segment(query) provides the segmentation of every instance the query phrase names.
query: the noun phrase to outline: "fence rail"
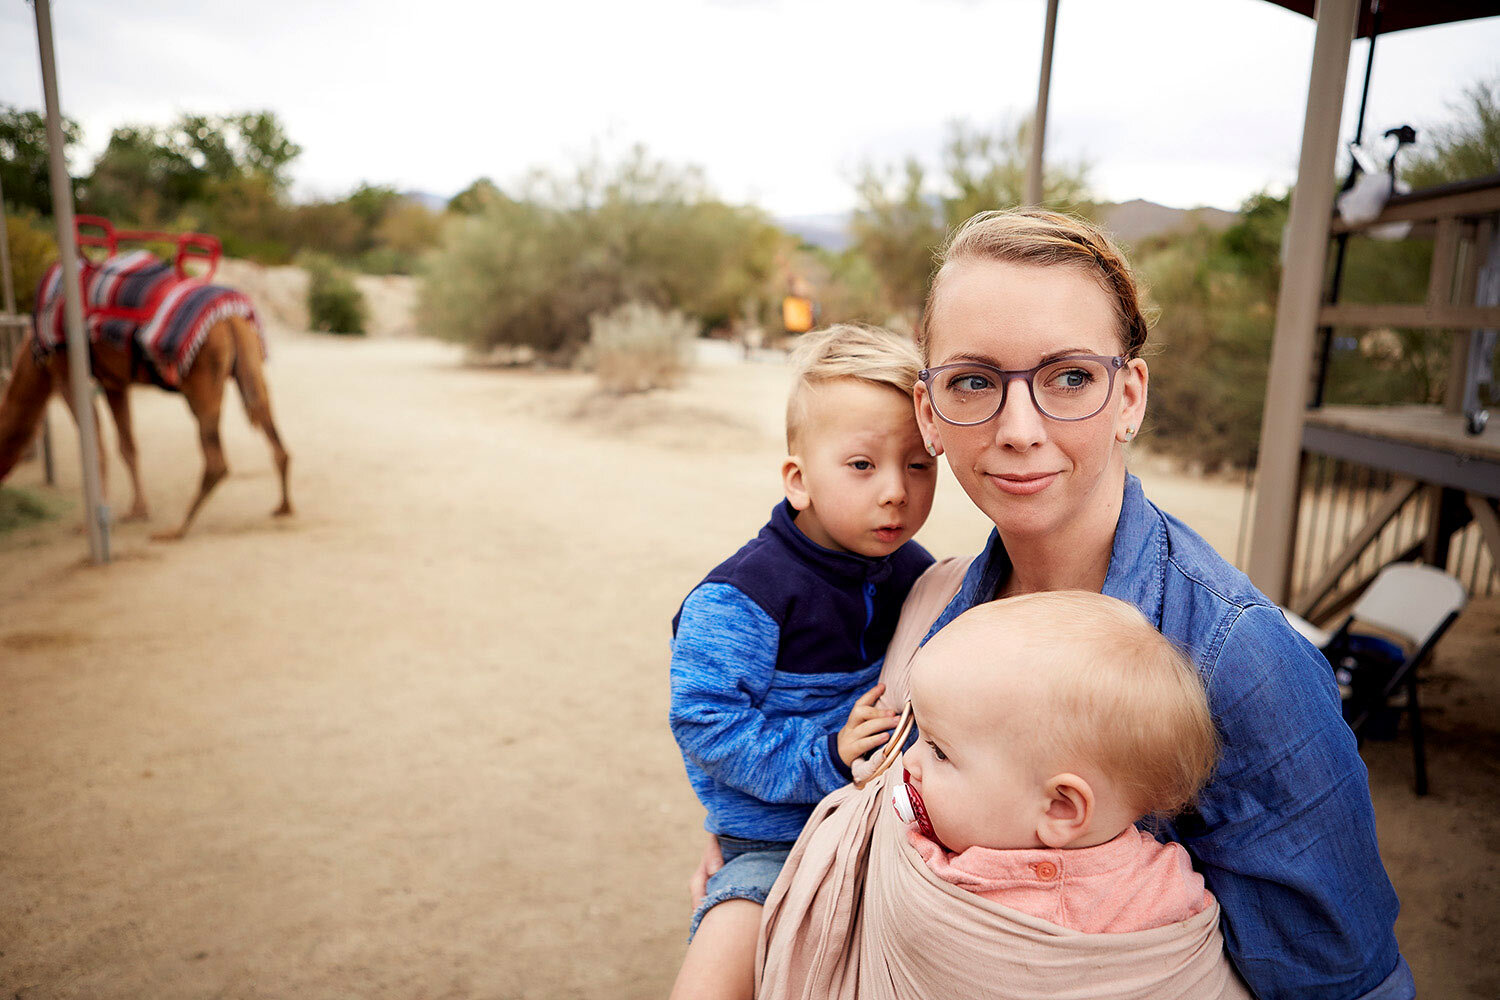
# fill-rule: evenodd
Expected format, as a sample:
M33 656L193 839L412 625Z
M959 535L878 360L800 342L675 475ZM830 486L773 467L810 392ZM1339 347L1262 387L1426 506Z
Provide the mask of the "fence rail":
M1292 567L1290 608L1311 619L1331 619L1348 606L1381 568L1391 562L1415 559L1438 550L1431 537L1437 513L1438 489L1391 473L1323 455L1305 453ZM1479 522L1471 520L1449 538L1444 568L1464 585L1471 597L1485 597L1500 591L1500 576ZM1236 554L1237 565L1245 565L1248 545L1243 516ZM1254 472L1247 474L1245 511L1253 509Z

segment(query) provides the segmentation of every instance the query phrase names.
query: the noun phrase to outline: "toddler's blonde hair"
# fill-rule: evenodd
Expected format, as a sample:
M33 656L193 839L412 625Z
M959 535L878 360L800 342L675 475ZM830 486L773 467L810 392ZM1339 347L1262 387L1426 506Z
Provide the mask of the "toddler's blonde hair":
M1051 591L1019 596L979 605L959 618L995 631L994 653L998 657L1023 649L1046 654L1037 674L1045 680L1043 704L1034 706L1040 740L1061 759L1087 761L1108 775L1127 796L1138 816L1171 817L1191 805L1213 772L1220 745L1203 684L1191 661L1130 604L1101 594L1083 591Z
M801 336L792 354L794 373L786 409L786 433L788 450L793 452L807 419L809 389L819 383L845 378L854 378L880 386L888 386L911 398L921 365L920 357L911 339L879 327L851 324L838 324Z

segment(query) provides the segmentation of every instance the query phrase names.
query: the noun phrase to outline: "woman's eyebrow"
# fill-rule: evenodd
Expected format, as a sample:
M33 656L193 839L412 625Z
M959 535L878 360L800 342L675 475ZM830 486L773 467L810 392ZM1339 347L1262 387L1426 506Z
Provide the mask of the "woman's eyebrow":
M1006 369L993 356L976 353L961 353L951 357L945 364L968 362L974 362L987 365L1002 370L1026 370L1024 369ZM1059 358L1078 355L1095 356L1094 349L1082 347L1068 347L1052 351L1042 356L1038 361L1038 366Z

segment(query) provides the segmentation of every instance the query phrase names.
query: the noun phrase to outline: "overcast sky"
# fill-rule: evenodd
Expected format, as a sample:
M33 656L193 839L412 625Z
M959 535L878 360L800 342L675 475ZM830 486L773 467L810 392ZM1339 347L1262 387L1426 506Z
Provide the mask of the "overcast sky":
M298 196L338 196L363 180L449 196L483 174L504 185L532 166L565 166L597 142L614 151L642 141L658 157L702 166L719 195L786 215L841 211L854 202L850 178L862 161L891 162L911 153L935 161L951 120L987 128L1022 117L1034 108L1045 0L555 0L523 3L267 0L252 3L55 0L54 17L63 110L82 124L89 155L102 150L111 129L125 123L165 123L183 111L217 113L265 107L276 111L304 152L292 167ZM1141 197L1173 206L1235 207L1248 193L1289 183L1295 174L1314 23L1262 0L1061 0L1048 128L1049 156L1089 161L1095 192L1110 201ZM1377 43L1370 121L1374 128L1441 123L1463 86L1500 75L1500 17L1392 34ZM0 101L39 109L42 98L31 7L22 0L0 0ZM1352 52L1344 133L1351 136L1367 43Z

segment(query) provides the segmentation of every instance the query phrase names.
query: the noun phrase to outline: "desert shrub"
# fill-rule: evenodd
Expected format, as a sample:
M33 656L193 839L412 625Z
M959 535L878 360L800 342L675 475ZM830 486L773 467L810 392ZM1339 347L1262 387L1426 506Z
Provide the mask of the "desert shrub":
M571 362L590 338L589 317L633 300L682 311L705 325L723 324L747 312L746 303L771 297L777 257L787 238L757 211L724 204L709 196L696 172L655 162L638 149L621 163L586 162L574 174L535 174L519 198L482 197L471 214L450 213L440 248L424 258L421 306L431 332L486 354L499 347L528 347L550 361Z
M55 238L47 224L32 210L11 211L7 219L8 246L18 313L27 314L33 309L38 286L46 270L57 258Z
M1159 314L1146 351L1151 372L1150 395L1144 442L1156 449L1213 467L1224 463L1238 465L1252 461L1257 449L1274 321L1275 285L1238 269L1234 256L1223 253L1219 235L1202 229L1176 237L1137 257L1137 269Z
M0 536L28 525L56 517L58 513L58 505L55 501L51 502L28 490L0 487Z
M641 302L628 302L606 313L597 313L589 318L590 339L585 358L606 391L614 393L638 392L674 385L690 364L693 344L699 333L699 326L680 311L666 311Z
M308 305L310 324L313 329L342 334L363 334L365 330L366 306L363 296L355 285L350 274L325 255L305 254L299 260L309 276Z

